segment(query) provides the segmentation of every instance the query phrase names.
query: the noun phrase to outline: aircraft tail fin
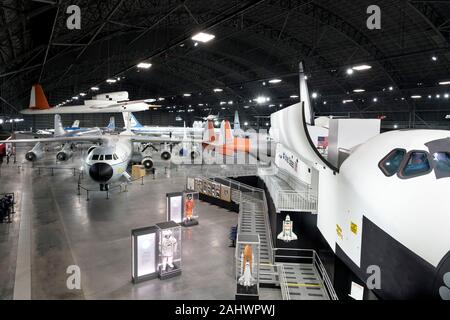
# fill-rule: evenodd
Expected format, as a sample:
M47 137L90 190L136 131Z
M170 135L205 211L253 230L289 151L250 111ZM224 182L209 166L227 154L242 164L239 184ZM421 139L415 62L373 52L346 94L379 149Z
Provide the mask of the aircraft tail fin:
M75 120L73 124L72 123L72 128L79 128L80 122L80 120Z
M203 142L206 143L214 143L216 139L216 137L214 131L214 125L212 120L207 120L206 123L203 134Z
M220 131L219 143L220 145L224 145L233 141L233 135L231 129L231 125L229 121L225 120L223 122L222 120Z
M30 97L30 101L29 108L33 109L37 109L41 110L50 109L50 107L44 92L41 85L40 84L36 84L32 86Z
M133 114L134 113L128 112L124 112L122 113L124 121L125 124L129 123L130 125L130 129L133 128L139 128L143 127L136 118Z
M55 114L54 123L54 137L61 136L66 133L62 125L61 118L62 117L58 114Z
M107 127L108 130L111 131L115 131L115 118L113 115L111 118L110 116L110 121Z
M241 129L240 124L239 115L237 110L235 111L234 120L234 124L233 129L237 131L239 131Z

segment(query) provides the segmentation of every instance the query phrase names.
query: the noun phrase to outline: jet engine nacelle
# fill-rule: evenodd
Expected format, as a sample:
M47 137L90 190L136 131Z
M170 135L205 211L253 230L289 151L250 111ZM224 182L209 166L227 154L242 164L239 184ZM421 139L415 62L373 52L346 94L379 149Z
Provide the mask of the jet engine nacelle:
M58 161L66 161L70 159L73 155L73 151L71 146L70 144L66 144L62 149L62 150L57 153L56 157Z
M154 164L152 158L150 157L146 157L142 159L141 164L144 165L145 169L148 170L152 169Z
M194 160L200 157L201 155L199 148L195 147L193 147L190 153L190 156L192 160Z
M172 155L170 151L166 150L164 150L163 152L162 150L160 157L161 155L161 159L167 161L171 159Z
M31 150L26 153L25 158L27 161L32 162L36 161L42 158L44 154L43 146L39 141Z

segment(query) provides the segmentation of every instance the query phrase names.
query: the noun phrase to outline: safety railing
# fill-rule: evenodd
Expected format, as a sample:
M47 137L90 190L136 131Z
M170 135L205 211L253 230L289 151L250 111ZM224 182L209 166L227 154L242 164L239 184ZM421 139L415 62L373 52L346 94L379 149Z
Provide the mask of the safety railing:
M317 195L310 187L310 186L294 178L283 170L276 168L272 168L270 169L263 169L259 170L259 176L264 182L274 203L277 212L285 211L306 212L317 212ZM282 188L280 179L288 185L284 187L293 187L298 188L288 190ZM283 179L289 179L288 183Z
M324 285L326 292L331 300L338 300L338 297L334 289L331 281L321 260L316 251L312 249L303 249L281 248L274 248L275 256L274 254L275 262L284 262L282 260L290 262L294 260L296 263L300 263L311 264L317 272L321 280ZM281 254L282 251L289 253L290 254Z
M279 283L283 300L291 300L286 275L284 270L284 266L281 264L275 264L278 275Z

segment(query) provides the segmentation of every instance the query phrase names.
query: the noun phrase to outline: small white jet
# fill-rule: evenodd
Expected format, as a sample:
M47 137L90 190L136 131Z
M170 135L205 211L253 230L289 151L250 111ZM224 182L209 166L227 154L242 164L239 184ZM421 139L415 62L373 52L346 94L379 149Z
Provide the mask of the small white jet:
M48 102L41 85L37 84L31 88L30 103L29 108L21 111L21 113L27 115L50 114L74 114L97 113L109 113L132 112L138 112L160 107L159 105L154 105L150 102L154 100L142 100L130 101L129 99L128 92L124 91L100 94L93 96L91 100L85 100L83 105L74 106L58 107L51 108Z

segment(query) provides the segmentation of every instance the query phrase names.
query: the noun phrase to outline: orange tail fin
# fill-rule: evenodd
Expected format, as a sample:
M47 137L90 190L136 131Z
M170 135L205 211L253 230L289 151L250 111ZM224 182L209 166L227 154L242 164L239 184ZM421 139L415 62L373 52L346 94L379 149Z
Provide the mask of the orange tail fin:
M48 102L41 85L39 84L35 84L37 85L33 85L32 90L31 88L30 103L29 108L33 109L37 109L41 110L50 109L49 103Z

